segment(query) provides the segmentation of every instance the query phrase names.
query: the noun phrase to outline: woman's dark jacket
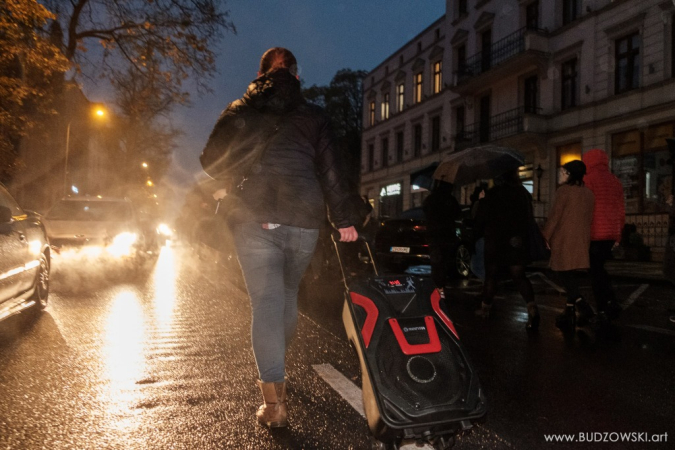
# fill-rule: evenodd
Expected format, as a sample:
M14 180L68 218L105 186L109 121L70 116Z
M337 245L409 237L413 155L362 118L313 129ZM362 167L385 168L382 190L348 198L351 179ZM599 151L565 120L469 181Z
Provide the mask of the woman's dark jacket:
M231 216L233 222L275 223L306 228L320 228L325 220L327 202L333 224L339 229L355 225L346 178L346 166L341 154L333 147L328 118L320 107L308 104L302 96L299 81L286 70L282 69L260 77L252 82L243 98L228 105L215 125L200 159L205 172L213 178L231 180L237 185L244 174L247 178L241 191L235 188L233 192L241 199ZM256 157L256 150L268 145L261 158Z
M487 191L485 197L480 202L475 221L477 232L483 234L485 241L485 263L503 266L520 265L528 263L530 259L528 245L528 225L531 220L531 195L521 184L502 184Z

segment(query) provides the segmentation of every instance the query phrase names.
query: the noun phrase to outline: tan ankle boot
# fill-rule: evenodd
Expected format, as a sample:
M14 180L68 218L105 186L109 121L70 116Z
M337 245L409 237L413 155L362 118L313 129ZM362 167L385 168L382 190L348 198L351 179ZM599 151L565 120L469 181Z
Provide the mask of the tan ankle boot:
M277 383L265 383L259 380L257 382L263 395L264 400L264 404L260 406L256 414L257 419L259 423L270 428L284 427L288 426L287 414L286 391L286 381Z

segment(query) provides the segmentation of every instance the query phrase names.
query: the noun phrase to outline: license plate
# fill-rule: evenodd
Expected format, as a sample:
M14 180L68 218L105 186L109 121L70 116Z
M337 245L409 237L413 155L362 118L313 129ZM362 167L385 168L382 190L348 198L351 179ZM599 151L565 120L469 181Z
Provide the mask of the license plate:
M390 252L395 253L409 253L410 251L410 247L391 247L390 250Z

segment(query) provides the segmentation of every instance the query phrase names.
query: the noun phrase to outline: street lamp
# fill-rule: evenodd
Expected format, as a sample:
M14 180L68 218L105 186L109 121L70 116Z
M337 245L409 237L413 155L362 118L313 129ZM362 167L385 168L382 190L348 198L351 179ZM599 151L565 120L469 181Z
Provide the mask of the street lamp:
M64 195L68 196L68 162L69 158L70 136L71 126L75 118L69 120L66 131L65 161L64 168ZM95 106L91 111L95 118L102 119L106 116L106 112L104 108L100 106Z
M144 162L140 165L144 168L148 168L148 166L147 162Z
M537 201L540 201L541 181L541 180L544 170L539 163L535 171L537 178Z

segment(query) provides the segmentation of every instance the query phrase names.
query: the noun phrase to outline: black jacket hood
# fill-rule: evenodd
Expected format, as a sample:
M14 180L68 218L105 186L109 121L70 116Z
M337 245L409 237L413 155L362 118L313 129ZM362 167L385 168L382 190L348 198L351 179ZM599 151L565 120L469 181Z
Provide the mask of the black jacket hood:
M297 78L290 73L287 69L276 69L254 80L249 86L242 100L249 106L263 113L282 114L292 111L305 102L300 89L300 83Z

